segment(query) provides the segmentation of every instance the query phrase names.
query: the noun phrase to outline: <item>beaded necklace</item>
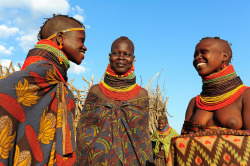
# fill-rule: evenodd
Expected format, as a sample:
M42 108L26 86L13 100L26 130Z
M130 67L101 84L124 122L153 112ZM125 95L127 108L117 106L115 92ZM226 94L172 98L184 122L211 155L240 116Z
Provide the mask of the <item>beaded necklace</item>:
M213 111L221 108L234 102L244 91L247 88L236 74L232 65L229 65L229 66L225 68L221 71L202 78L203 85L201 94L196 96L196 104L198 108L209 111Z
M53 41L49 40L42 40L38 42L35 46L35 48L38 48L45 49L51 52L58 57L60 63L61 63L62 65L63 63L66 68L67 70L70 66L70 64L68 59L66 55L60 50L59 49L58 47Z
M35 48L30 50L24 63L22 69L26 68L29 65L39 61L45 60L49 62L53 65L61 79L65 82L67 81L67 69L70 67L68 59L66 55L61 51L60 51L58 47L53 41L44 39L44 40L39 41L35 47Z
M68 59L66 55L60 50L59 49L57 45L52 41L50 40L45 39L40 41L35 45L35 49L36 48L44 49L50 52L55 55L58 59L61 65L62 63L65 66L66 70L70 67L70 64ZM24 65L26 66L29 64Z
M107 97L114 100L124 101L133 99L134 98L138 95L141 89L141 88L136 82L136 77L134 71L134 66L132 66L130 70L126 73L123 75L117 75L111 68L109 64L108 66L105 73L106 73L104 79L99 85L99 86L101 90L104 94Z
M123 75L117 75L111 68L110 64L108 64L108 66L106 70L106 73L111 76L118 77L125 77L130 75L134 73L134 64L129 71Z
M170 126L169 126L164 130L162 131L158 130L158 134L161 136L165 136L169 134L170 132Z

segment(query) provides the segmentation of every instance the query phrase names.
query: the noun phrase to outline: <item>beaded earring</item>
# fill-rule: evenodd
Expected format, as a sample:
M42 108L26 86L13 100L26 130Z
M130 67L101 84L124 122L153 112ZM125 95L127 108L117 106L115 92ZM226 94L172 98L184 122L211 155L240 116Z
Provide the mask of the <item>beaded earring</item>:
M63 47L62 43L60 41L59 49L61 50Z
M60 55L59 57L59 60L60 64L63 64L63 59ZM60 41L59 50L62 50L63 46L61 42Z
M227 67L224 60L223 62L222 60L222 69L223 69Z

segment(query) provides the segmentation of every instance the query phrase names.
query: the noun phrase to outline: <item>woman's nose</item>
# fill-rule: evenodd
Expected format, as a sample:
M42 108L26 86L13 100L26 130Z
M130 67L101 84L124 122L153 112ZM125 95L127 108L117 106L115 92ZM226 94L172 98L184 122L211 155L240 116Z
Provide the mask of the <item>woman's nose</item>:
M85 45L84 44L82 48L85 50L83 51L87 51L87 49Z
M120 59L124 59L125 57L124 53L120 53L118 57Z

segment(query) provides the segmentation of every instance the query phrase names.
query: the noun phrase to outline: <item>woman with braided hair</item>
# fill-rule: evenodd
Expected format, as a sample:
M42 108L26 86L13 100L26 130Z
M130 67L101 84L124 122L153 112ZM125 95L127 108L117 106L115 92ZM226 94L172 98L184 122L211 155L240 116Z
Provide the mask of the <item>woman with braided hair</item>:
M250 165L249 154L250 138L249 140L250 131L250 88L245 86L239 76L237 76L233 66L230 63L232 56L232 51L230 45L227 41L223 40L218 37L208 37L202 39L196 46L194 56L193 65L202 79L202 92L191 100L188 106L182 132L182 136L176 137L172 142L172 151L174 148L173 156L170 158L175 165L179 165L181 163L185 165Z
M83 108L77 129L77 159L79 165L145 165L153 161L151 144L148 127L149 105L148 94L146 90L137 85L133 62L134 60L134 45L131 40L123 36L114 41L111 47L111 52L109 55L109 60L110 62L107 67L105 76L103 81L99 84L92 86L89 92Z

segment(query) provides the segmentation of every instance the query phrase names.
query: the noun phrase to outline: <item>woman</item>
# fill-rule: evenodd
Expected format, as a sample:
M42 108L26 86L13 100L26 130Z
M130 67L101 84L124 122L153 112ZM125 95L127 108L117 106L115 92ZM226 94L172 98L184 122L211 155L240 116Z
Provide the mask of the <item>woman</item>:
M193 64L197 71L200 76L202 77L203 85L201 94L195 97L191 100L187 109L186 116L185 120L195 122L204 125L223 127L233 129L241 129L250 130L250 124L249 120L250 116L250 89L245 86L242 82L240 78L236 74L232 65L228 65L232 57L232 51L228 42L218 38L206 38L201 40L201 42L197 44L194 55L194 60Z
M93 86L90 90L84 105L77 130L77 146L78 154L77 156L78 164L83 165L136 165L145 165L151 161L152 161L152 151L148 128L148 96L147 91L136 84L136 80L133 63L134 59L134 46L131 40L126 37L120 37L114 41L111 47L111 53L109 57L110 64L108 65L104 79L101 83Z
M214 38L208 37L203 39L196 45L193 64L198 73L202 78L203 85L202 88L202 92L191 100L188 106L185 120L182 131L182 136L178 137L172 141L172 145L175 149L171 161L177 165L183 163L187 165L249 165L250 163L248 150L250 145L249 141L250 117L250 89L244 85L240 78L237 75L232 65L229 65L232 57L232 51L228 42L217 37Z
M85 38L85 32L83 24L74 18L63 15L55 15L48 19L41 28L39 34L39 40L35 47L29 51L21 71L18 71L6 77L0 77L0 157L0 165L68 165L76 165L75 130L74 120L75 108L74 96L67 86L67 71L70 66L69 60L79 65L84 58L84 54L87 49L84 44Z

